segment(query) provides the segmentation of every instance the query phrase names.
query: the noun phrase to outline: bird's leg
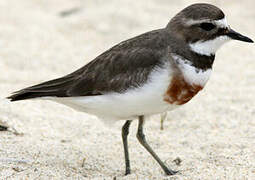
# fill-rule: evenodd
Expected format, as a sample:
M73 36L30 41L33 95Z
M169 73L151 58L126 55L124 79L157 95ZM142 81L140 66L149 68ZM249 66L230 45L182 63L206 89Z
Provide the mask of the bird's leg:
M130 162L129 157L128 146L128 142L127 137L129 133L129 129L131 122L131 120L127 120L123 126L122 129L122 137L124 149L125 160L126 170L125 175L131 174L130 173Z
M177 173L177 171L173 171L173 170L167 168L167 167L160 159L157 155L151 148L146 141L145 136L143 132L144 116L139 116L139 124L138 126L137 137L140 143L153 157L159 164L164 171L167 175L173 175Z
M160 130L164 130L164 122L167 116L167 112L163 112L165 113L161 113L160 116Z

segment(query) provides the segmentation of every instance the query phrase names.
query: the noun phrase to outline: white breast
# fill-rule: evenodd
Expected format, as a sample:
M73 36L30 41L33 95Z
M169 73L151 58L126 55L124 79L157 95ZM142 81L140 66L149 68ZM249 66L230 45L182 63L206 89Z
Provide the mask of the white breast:
M208 69L204 71L204 70L199 69L191 65L191 63L187 60L186 60L180 56L175 54L172 54L172 56L174 59L174 60L178 62L179 69L182 71L185 81L191 85L193 84L195 85L199 85L203 87L204 87L207 82L208 81L212 71L212 69Z

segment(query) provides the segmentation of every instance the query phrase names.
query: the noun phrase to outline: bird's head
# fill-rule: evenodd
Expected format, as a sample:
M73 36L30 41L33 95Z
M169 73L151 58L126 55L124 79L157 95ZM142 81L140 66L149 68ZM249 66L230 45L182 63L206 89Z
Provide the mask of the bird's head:
M195 52L202 55L214 55L221 45L231 40L236 40L253 43L253 41L249 38L231 29L222 10L213 5L209 4L204 4L200 3L198 4L194 4L187 7L177 14L169 23L166 28L172 35L177 37L177 38L182 40L189 45L190 49Z

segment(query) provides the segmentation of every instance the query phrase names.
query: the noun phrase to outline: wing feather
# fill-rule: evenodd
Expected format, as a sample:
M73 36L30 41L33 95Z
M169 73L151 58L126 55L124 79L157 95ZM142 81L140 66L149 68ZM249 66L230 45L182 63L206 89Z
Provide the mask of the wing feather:
M166 48L166 44L161 35L163 30L156 30L141 35L121 43L113 47L96 58L92 61L76 71L70 74L60 78L52 80L14 92L14 94L8 98L13 101L46 96L66 97L75 96L84 96L99 95L110 92L123 92L130 88L135 88L140 86L146 82L151 71L156 67L162 65L162 53Z

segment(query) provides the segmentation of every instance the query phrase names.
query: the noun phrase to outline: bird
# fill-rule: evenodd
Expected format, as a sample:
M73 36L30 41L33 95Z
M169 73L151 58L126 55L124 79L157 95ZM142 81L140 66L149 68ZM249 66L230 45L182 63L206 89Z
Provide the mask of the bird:
M222 10L214 5L205 3L196 3L188 6L175 15L168 23L165 27L147 32L127 40L123 41L104 52L88 63L79 69L67 75L16 91L8 97L12 101L17 101L31 99L51 100L65 105L79 111L94 115L106 122L123 120L125 122L122 128L122 137L125 161L125 175L131 174L131 170L128 147L128 137L130 124L135 120L138 120L138 128L136 136L141 145L145 148L158 163L166 175L173 175L179 172L168 167L153 150L147 142L143 129L145 120L145 117L173 110L187 103L200 91L204 88L211 74L216 52L223 44L231 40L237 40L245 42L253 43L253 40L235 31L230 27Z

